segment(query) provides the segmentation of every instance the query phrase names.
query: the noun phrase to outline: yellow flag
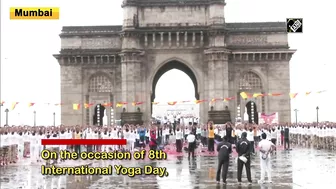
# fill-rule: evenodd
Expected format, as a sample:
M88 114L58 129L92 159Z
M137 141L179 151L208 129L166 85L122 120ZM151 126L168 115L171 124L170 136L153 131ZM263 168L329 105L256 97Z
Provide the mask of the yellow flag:
M11 108L11 110L14 110L16 106L19 102L13 102Z
M73 110L79 110L80 108L80 104L73 104Z
M240 94L243 99L247 99L248 98L248 94L245 92L241 92Z
M289 95L291 99L294 99L296 97L298 93L290 93Z

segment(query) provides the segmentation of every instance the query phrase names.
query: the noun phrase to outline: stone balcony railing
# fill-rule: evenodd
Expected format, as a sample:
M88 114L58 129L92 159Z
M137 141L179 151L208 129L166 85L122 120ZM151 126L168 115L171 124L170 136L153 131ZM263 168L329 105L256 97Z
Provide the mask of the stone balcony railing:
M122 30L122 26L120 25L116 25L118 26L64 26L62 29L62 34L61 32L60 36L72 35L85 34L109 34L118 33Z

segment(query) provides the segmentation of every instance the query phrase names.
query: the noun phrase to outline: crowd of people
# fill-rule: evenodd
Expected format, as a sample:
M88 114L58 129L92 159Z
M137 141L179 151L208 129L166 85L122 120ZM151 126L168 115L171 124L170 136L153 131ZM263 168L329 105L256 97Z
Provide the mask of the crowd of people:
M242 155L248 159L255 155L258 148L261 154L270 153L270 150L276 152L275 147L282 147L288 151L292 145L310 148L332 150L336 150L336 124L328 122L316 124L312 123L284 124L252 124L246 123L234 125L230 123L218 125L209 122L205 125L194 123L185 125L181 125L173 123L151 123L147 125L134 125L126 124L122 126L36 126L5 126L0 128L1 145L0 152L1 160L1 165L6 165L10 163L16 163L18 160L29 157L31 162L33 163L42 161L40 154L43 149L50 149L55 151L64 150L75 151L79 153L82 151L114 151L118 150L131 151L149 148L153 150L160 149L164 149L166 145L173 146L178 153L182 153L184 149L189 152L188 158L195 158L195 150L199 145L203 149L207 147L208 153L215 153L216 148L219 156L223 153L223 149L227 155L235 148L238 154L243 160L238 159L238 181L241 182L241 174L244 164L248 172L249 168L248 160L244 163ZM40 141L45 138L58 139L127 139L127 144L122 146L85 146L81 145L71 146L43 146ZM224 167L224 174L228 164L224 160L219 165ZM270 163L264 162L265 171ZM216 178L219 181L220 168ZM251 180L249 172L247 175L250 182ZM224 182L226 182L226 175L223 175ZM51 163L60 163L56 161Z

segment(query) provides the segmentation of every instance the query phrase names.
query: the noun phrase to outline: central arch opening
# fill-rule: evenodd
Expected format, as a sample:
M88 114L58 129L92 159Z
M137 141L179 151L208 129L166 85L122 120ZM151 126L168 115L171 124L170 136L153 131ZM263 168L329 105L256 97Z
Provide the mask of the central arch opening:
M199 105L195 103L195 100L199 100L198 87L196 76L190 68L184 64L178 61L171 61L162 66L156 73L153 79L152 87L151 102L159 102L159 104L152 104L151 111L152 117L164 119L165 116L171 115L177 116L177 114L181 115L188 114L192 115L198 118L199 116ZM175 102L176 100L177 104L173 105L168 105L168 102Z

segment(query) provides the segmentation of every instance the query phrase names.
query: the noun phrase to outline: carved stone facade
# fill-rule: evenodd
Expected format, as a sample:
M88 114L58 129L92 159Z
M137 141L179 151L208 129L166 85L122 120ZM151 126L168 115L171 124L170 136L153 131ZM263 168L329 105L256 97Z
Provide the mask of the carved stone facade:
M113 102L114 106L107 109L108 116L113 111L116 119L120 119L122 114L141 112L143 121L150 121L152 101L155 97L155 86L158 79L162 74L171 69L176 68L186 72L191 78L195 85L197 99L225 98L238 95L240 91L273 93L290 93L289 62L295 51L289 49L285 23L279 22L255 23L225 23L224 14L225 0L183 0L179 1L163 0L125 0L122 5L124 12L123 26L105 26L63 27L61 37L61 52L55 56L61 66L61 100L63 104L61 112L62 123L67 125L84 124L91 124L95 105ZM290 100L287 94L282 96L253 99L259 111L267 113L279 112L279 121L284 122L290 121ZM247 101L239 98L228 102L212 104L213 112L223 112L227 105L232 121L237 115L237 105L243 110ZM200 122L206 122L209 118L211 108L208 103L201 103L200 108ZM77 111L72 110L72 103L87 103L94 104L90 108ZM130 102L123 108L115 108L116 102ZM132 106L132 102L145 102L139 106ZM249 89L242 89L239 87L251 85ZM261 87L256 85L259 80ZM242 84L242 78L247 78Z

